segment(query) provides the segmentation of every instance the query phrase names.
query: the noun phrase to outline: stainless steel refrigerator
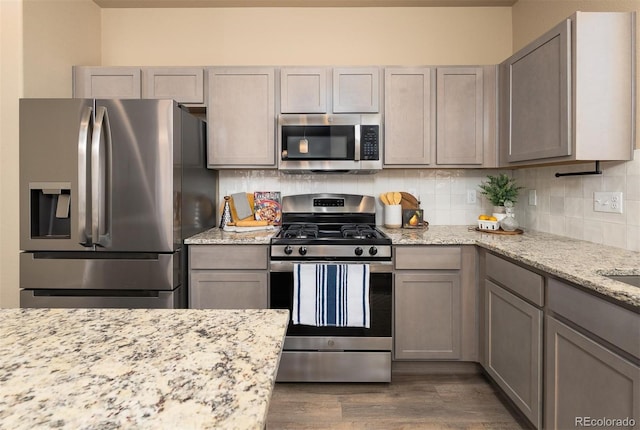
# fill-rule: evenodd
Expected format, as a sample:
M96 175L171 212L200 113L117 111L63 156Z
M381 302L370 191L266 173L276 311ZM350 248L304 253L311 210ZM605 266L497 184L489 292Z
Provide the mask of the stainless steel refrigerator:
M204 122L170 100L21 99L20 104L20 299L20 307L108 307L131 308L186 308L187 280L186 251L183 245L184 238L215 226L217 173L206 168L206 128Z

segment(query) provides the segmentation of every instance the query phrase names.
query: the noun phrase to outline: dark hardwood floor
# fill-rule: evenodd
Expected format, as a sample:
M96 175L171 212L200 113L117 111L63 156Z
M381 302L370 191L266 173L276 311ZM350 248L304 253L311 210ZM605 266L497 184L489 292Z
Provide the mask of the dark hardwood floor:
M521 418L513 415L503 402L494 388L481 374L464 375L394 375L391 384L327 383L277 383L271 400L267 423L267 430L294 429L298 430L313 429L391 429L504 430L527 429Z

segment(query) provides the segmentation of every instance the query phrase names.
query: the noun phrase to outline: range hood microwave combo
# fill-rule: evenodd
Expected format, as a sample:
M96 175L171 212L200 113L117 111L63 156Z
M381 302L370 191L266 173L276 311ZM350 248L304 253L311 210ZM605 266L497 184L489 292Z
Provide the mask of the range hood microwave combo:
M378 114L283 114L278 116L277 132L278 152L278 168L282 171L292 173L374 173L382 169L382 116Z

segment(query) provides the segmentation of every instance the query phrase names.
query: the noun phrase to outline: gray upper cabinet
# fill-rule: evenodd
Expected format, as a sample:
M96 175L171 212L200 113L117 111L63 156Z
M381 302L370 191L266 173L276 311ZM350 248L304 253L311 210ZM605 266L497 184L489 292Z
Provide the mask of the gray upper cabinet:
M500 65L500 160L502 165L516 165L597 160L631 160L634 135L633 105L634 101L634 19L632 13L577 12L509 58Z
M144 67L142 70L142 98L149 99L173 99L180 103L191 104L204 104L204 72L203 68L180 67Z
M437 159L437 165L453 165L460 164L481 166L484 160L483 135L484 131L483 116L483 81L483 69L479 67L470 68L456 67L437 69L437 87L436 91L437 107L437 143L436 147Z
M430 68L398 68L385 68L385 82L384 103L385 123L384 168L426 167L435 161L435 70Z
M280 109L281 113L327 113L327 82L330 69L322 67L296 67L294 68L282 68L280 71Z
M204 104L204 72L202 68L186 67L124 67L74 66L73 71L73 97L78 98L115 98L172 99L184 104Z
M385 69L385 135L384 168L467 167L497 167L497 66L475 66L471 67L408 68L398 67Z
M275 69L268 67L215 67L207 70L209 87L207 109L208 145L208 166L215 169L236 168L275 168Z
M337 68L333 68L333 113L376 113L380 111L379 103L380 91L380 69L377 67L341 67Z
M110 67L88 66L74 66L72 70L73 76L73 98L98 98L109 99L113 98L136 99L141 98L141 71L139 67Z

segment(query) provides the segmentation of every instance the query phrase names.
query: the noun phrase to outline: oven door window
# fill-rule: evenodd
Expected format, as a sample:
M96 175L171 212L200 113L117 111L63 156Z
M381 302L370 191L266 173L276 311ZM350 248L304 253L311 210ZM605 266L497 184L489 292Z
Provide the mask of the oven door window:
M290 319L287 336L343 336L366 337L390 337L392 330L392 275L388 273L370 273L370 328L346 327L320 327L301 325L293 325ZM291 313L293 302L293 272L272 272L270 290L270 309L288 309Z
M331 125L333 126L282 126L282 159L299 160L354 160L355 156L355 126L351 125L347 126Z

